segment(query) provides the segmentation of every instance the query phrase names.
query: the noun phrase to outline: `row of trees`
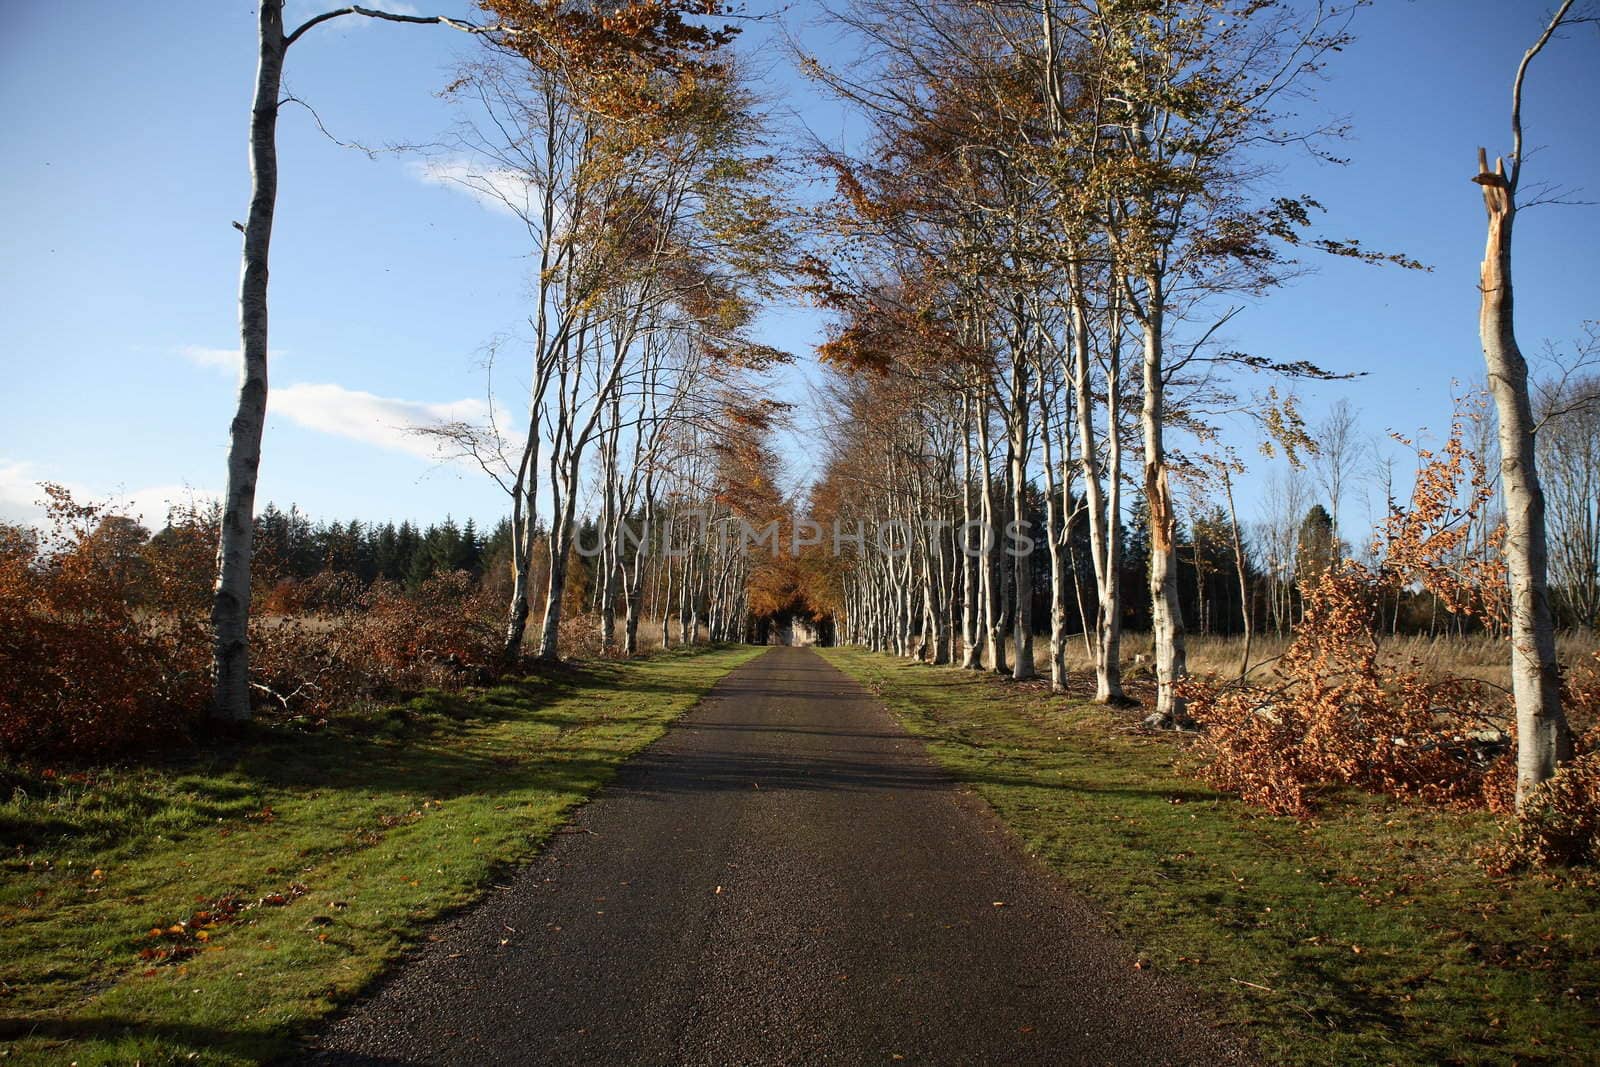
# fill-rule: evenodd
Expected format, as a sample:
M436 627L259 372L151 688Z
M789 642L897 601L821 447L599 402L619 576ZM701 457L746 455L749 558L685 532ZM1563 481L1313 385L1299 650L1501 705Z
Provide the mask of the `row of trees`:
M1035 471L1048 512L1039 539L1049 556L1052 685L1065 686L1063 653L1076 559L1066 503L1082 510L1090 535L1085 569L1095 574L1097 699L1120 703L1124 480L1134 467L1149 539L1148 585L1158 694L1152 721L1173 727L1188 721L1177 686L1185 674L1176 499L1179 461L1229 495L1238 464L1225 450L1184 458L1173 455L1167 437L1177 427L1211 441L1210 412L1237 404L1224 385L1229 368L1269 369L1288 376L1331 376L1309 364L1277 364L1210 344L1233 313L1225 297L1265 292L1293 272L1296 248L1415 265L1310 233L1313 199L1259 196L1262 146L1286 139L1280 106L1346 39L1346 11L1320 7L1302 15L1273 5L1226 3L1044 3L1036 7L869 0L839 18L872 47L855 68L808 67L873 126L872 150L857 158L823 151L839 190L821 214L835 245L814 264L816 293L844 322L822 354L837 365L865 372L840 403L858 432L837 444L827 480L871 485L875 493L826 494L920 530L926 518L951 531L1022 524ZM981 538L972 554L943 533L921 539L921 565L855 574L846 600L896 602L905 617L912 583L938 650L959 626L965 660L1025 678L1033 672L1031 598L1007 598L1006 589L1032 587L1033 554L1004 552L999 537ZM1293 404L1271 403L1263 425L1287 448L1305 447L1305 436ZM962 608L940 621L936 606L956 599ZM1296 142L1315 144L1323 130L1294 131ZM1131 433L1141 451L1136 461L1124 450Z
M327 571L352 574L365 584L381 578L415 587L438 572L463 571L477 577L503 563L509 540L509 524L503 521L485 537L471 518L459 525L451 518L423 527L413 523L314 522L295 506L284 512L270 503L256 518L254 540L256 550L271 573L285 580L303 580Z
M348 575L364 586L383 579L415 589L434 575L462 571L475 579L504 568L509 529L503 521L489 537L481 536L471 518L462 526L449 519L423 527L410 523L315 522L294 506L285 512L269 504L256 519L253 538L257 553L258 593L276 583L299 583L328 574ZM191 538L195 529L216 530L219 520L219 507L177 507L155 534L136 520L108 510L84 531L80 540L92 549L99 564L120 574L122 587L134 590L141 603L156 603L160 599L150 587L160 573L173 569L169 561L175 547ZM24 542L27 531L18 527L12 538Z
M1212 0L1046 0L1030 5L861 0L833 17L866 45L858 62L835 68L808 56L804 66L872 129L867 150L853 154L818 145L837 191L815 214L830 242L809 265L813 294L840 319L821 355L845 373L834 386L829 462L813 501L824 516L906 531L910 552L867 554L833 573L829 595L852 639L909 653L915 633L930 659L1031 677L1034 639L1036 569L1047 569L1051 686L1066 686L1063 651L1075 618L1092 618L1097 700L1123 702L1120 641L1129 606L1148 596L1157 689L1152 725L1186 726L1184 621L1208 619L1206 604L1186 612L1178 502L1185 492L1211 503L1195 515L1208 550L1190 553L1190 568L1233 572L1238 603L1252 603L1250 555L1233 500L1240 459L1216 439L1221 414L1254 415L1262 447L1297 466L1314 457L1329 507L1305 518L1304 503L1261 539L1270 617L1279 625L1294 622L1309 542L1336 571L1347 543L1339 520L1359 455L1349 409L1310 434L1289 394L1240 395L1239 372L1270 372L1280 379L1337 377L1318 367L1230 351L1218 340L1242 296L1263 294L1301 270L1295 257L1307 250L1415 269L1415 261L1315 233L1316 200L1263 191L1272 152L1288 145L1321 153L1335 129L1300 126L1288 107L1348 39L1349 8ZM1550 776L1570 748L1560 710L1527 371L1510 338L1509 219L1503 198L1515 189L1517 167L1479 175L1491 202L1491 257L1485 267L1485 342L1497 418L1510 582L1506 593L1522 753L1519 793ZM1441 480L1428 491L1466 493L1472 507L1442 512L1478 531L1426 539L1427 558L1390 538L1373 565L1432 579L1445 564L1445 547L1469 573L1488 573L1472 555L1499 549L1484 485ZM1546 455L1574 469L1570 556L1580 569L1593 533L1580 430L1547 438ZM1120 517L1133 510L1149 541L1140 595L1127 588L1129 539ZM1563 581L1575 597L1592 585L1593 570ZM1019 533L1032 535L1042 552L1009 551ZM1410 586L1386 584L1396 617ZM1209 575L1188 588L1215 605ZM1043 500L1043 522L1029 525L1033 498ZM1240 613L1248 641L1255 612Z
M244 270L240 294L244 373L232 434L212 618L215 637L215 714L229 720L250 715L249 626L255 483L267 394L267 265L277 185L275 134L285 54L305 34L333 19L354 15L402 23L444 25L469 33L485 46L446 91L464 107L452 148L470 160L460 181L504 202L524 225L535 265L527 332L514 347L527 361L510 376L527 387L507 405L523 414L510 425L446 425L427 429L450 452L474 459L508 494L510 584L501 659L520 656L528 616L540 608L536 655L558 658L579 507L597 477L604 556L599 574L605 645L614 644L612 603L625 600L624 646L633 648L645 571L612 547L624 516L652 517L667 493L662 474L675 459L694 454L719 427L763 418L763 404L746 400L739 380L782 357L749 338L753 309L785 244L759 121L729 47L737 30L704 21L727 13L723 4L701 0L584 5L524 0L480 0L487 22L395 14L354 6L331 10L287 31L282 0L263 0L259 8L260 63L251 140L253 196L244 232ZM703 594L707 575L686 564L677 577L685 605ZM534 588L536 559L543 558L542 588Z

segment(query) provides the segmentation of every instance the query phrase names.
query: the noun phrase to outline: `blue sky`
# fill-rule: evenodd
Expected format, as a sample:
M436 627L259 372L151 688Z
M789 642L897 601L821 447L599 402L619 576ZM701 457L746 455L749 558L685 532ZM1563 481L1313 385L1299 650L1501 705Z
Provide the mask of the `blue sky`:
M238 232L247 199L246 124L254 70L254 6L246 0L172 0L134 7L105 0L12 0L0 46L0 349L0 518L29 518L35 480L57 480L90 495L129 497L155 520L167 499L220 489L235 383ZM296 502L317 517L495 519L504 510L498 492L480 473L431 461L398 424L439 415L470 415L484 407L483 348L525 320L527 240L514 220L429 177L418 156L366 156L328 142L303 110L289 107L280 122L281 190L272 257L272 389L259 501ZM1469 181L1478 144L1506 151L1509 79L1545 8L1534 0L1382 0L1358 20L1359 42L1336 61L1310 114L1345 114L1355 127L1340 168L1289 155L1274 183L1328 205L1327 231L1411 254L1436 267L1426 275L1333 262L1249 308L1229 325L1229 345L1281 359L1307 359L1368 376L1354 383L1305 391L1311 416L1339 394L1353 400L1370 434L1446 426L1451 380L1480 377L1475 285L1484 229L1480 198ZM290 52L286 82L340 138L371 144L435 141L450 126L453 112L434 95L474 43L455 31L346 19L313 32ZM1517 241L1518 327L1525 350L1575 335L1582 319L1599 317L1600 207L1542 207L1519 219ZM1587 188L1600 201L1600 153L1594 109L1600 97L1600 38L1590 29L1553 44L1531 73L1525 115L1532 156L1525 178ZM798 84L761 30L748 38L773 99L825 135L849 128L840 116ZM820 323L805 309L773 309L766 339L805 357ZM803 400L804 362L773 386L784 396ZM797 445L790 456L794 476L804 478L809 455ZM470 14L463 0L444 0L429 12ZM291 0L291 18L321 8Z

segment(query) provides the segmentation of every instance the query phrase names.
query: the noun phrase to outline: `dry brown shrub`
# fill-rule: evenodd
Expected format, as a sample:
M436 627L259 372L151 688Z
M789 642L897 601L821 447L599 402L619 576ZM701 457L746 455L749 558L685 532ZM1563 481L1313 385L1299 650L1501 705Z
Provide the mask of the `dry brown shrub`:
M292 616L301 613L304 609L303 587L301 582L293 578L286 578L270 583L260 601L253 606L256 611L265 616Z
M48 485L49 525L44 533L0 525L0 751L39 757L93 759L179 739L203 718L210 693L209 609L217 530L215 517L193 509L174 511L167 528L152 539L140 526L103 505L75 503L64 489ZM258 562L251 635L251 684L258 713L324 718L341 707L432 688L452 689L493 679L499 660L501 602L464 572L434 576L413 592L384 581L365 588L354 574L328 571L300 581L281 579L275 562L264 553Z
M1470 613L1493 626L1504 605L1504 571L1493 556L1475 559L1462 551L1469 527L1492 495L1484 465L1462 443L1462 421L1458 419L1443 450L1424 453L1410 507L1394 510L1378 540L1383 562L1374 572L1346 559L1305 589L1305 616L1278 665L1276 683L1252 685L1191 681L1186 688L1191 714L1204 731L1197 746L1197 770L1206 781L1277 813L1306 814L1311 790L1321 785L1349 785L1379 793L1447 803L1483 803L1487 786L1494 793L1510 744L1498 725L1511 719L1506 695L1472 679L1435 676L1382 651L1376 613L1382 598L1415 583L1432 590L1458 612Z
M1580 752L1600 750L1600 652L1596 652L1564 673L1562 700L1564 710L1575 739L1575 751Z
M465 571L435 575L411 593L394 583L380 581L363 590L355 576L329 572L304 582L305 602L320 609L288 619L262 618L252 621L252 685L264 712L322 718L344 706L428 688L453 689L494 679L500 640L498 602L477 587Z
M1562 766L1555 776L1531 790L1515 819L1508 824L1504 838L1488 856L1485 864L1493 874L1508 874L1529 869L1573 866L1600 862L1600 751L1590 751Z
M202 526L177 523L167 540L151 549L140 527L101 504L77 504L61 486L46 485L49 525L42 535L10 526L0 532L0 749L38 756L93 756L165 742L182 735L202 708L208 687L209 645L205 629L187 609L195 597L189 563L209 534Z
M1204 730L1197 747L1200 773L1207 781L1277 813L1304 814L1309 810L1309 790L1322 785L1350 785L1380 793L1451 803L1477 803L1481 798L1485 776L1507 748L1496 724L1504 719L1504 696L1473 680L1430 676L1383 653L1372 626L1377 600L1372 576L1348 562L1324 576L1307 596L1305 619L1279 665L1280 685L1234 686L1194 681L1188 688L1191 714Z
M581 658L595 658L601 656L600 623L597 615L581 611L564 611L558 634L558 644L564 654Z

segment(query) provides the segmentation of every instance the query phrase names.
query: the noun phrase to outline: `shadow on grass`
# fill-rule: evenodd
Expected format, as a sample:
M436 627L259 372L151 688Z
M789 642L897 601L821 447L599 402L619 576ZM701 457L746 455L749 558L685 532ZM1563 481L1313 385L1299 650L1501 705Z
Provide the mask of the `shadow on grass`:
M191 1025L157 1023L141 1019L106 1017L71 1019L23 1019L0 1016L0 1041L30 1041L47 1045L87 1042L127 1042L156 1046L169 1055L174 1049L194 1050L192 1055L221 1054L242 1060L269 1063L341 1064L345 1067L410 1067L423 1061L404 1058L343 1053L338 1054L287 1052L289 1031L234 1027L226 1029Z
M70 1019L43 1019L0 1016L0 1041L78 1042L131 1040L182 1046L190 1049L222 1052L249 1059L258 1059L281 1046L282 1034L270 1030L233 1027L226 1029L191 1025L155 1023L141 1019L110 1017L86 1017Z
M456 693L430 692L336 716L320 730L289 722L259 721L203 739L194 747L133 754L114 768L48 769L0 766L0 783L6 795L26 802L0 807L0 847L20 853L70 842L75 850L105 851L144 834L152 822L164 822L173 830L238 821L262 810L275 790L362 788L388 792L425 793L436 799L522 787L585 790L612 775L615 752L564 745L560 736L569 729L597 724L593 702L631 695L684 698L704 689L692 671L675 672L677 662L687 667L706 652L700 649L647 657L668 670L639 670L623 662L542 665L525 675L487 688ZM492 739L472 735L512 723L520 726ZM633 715L623 706L619 722ZM583 704L563 707L572 698Z

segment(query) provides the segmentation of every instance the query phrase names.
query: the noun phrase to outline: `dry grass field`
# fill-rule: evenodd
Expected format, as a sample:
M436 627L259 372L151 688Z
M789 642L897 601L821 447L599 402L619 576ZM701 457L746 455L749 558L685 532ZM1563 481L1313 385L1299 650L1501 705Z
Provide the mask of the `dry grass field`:
M1421 635L1380 636L1380 648L1402 665L1416 665L1423 673L1471 678L1504 688L1510 687L1507 641L1483 635L1426 637ZM1195 674L1221 678L1236 677L1245 645L1241 636L1190 635L1186 639L1189 669ZM1250 649L1251 680L1264 681L1271 675L1273 664L1289 646L1289 636L1256 635ZM1567 632L1559 636L1558 650L1563 666L1572 666L1600 653L1600 637L1588 632ZM1132 679L1143 669L1136 656L1148 656L1153 648L1149 634L1125 634L1122 647L1125 673ZM1094 664L1080 634L1068 641L1067 664L1072 673L1091 672ZM1042 674L1048 670L1049 640L1047 636L1036 638L1034 653L1037 668Z

